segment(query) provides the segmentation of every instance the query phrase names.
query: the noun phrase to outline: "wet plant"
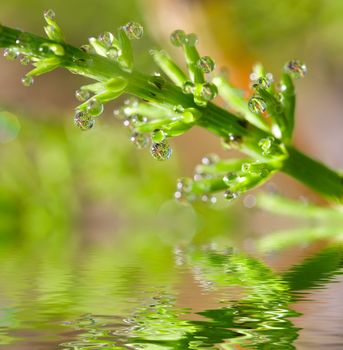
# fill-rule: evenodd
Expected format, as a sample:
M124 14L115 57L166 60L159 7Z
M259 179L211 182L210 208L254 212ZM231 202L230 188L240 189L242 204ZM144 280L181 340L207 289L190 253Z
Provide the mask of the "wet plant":
M214 201L213 194L223 192L226 199L232 201L243 193L265 182L275 173L281 171L302 182L333 202L341 202L343 198L343 182L341 174L312 159L296 149L291 141L294 127L295 95L294 80L305 76L307 69L305 64L297 60L292 60L285 64L280 82L274 82L272 74L265 71L261 65L256 65L250 77L253 92L247 101L241 91L232 85L225 75L215 73L215 62L210 56L201 56L197 49L198 38L194 33L187 34L182 30L175 30L170 37L172 44L184 51L187 72L180 68L166 51L157 49L149 51L160 71L150 75L135 70L132 42L141 38L145 32L139 23L131 22L118 28L116 33L104 32L98 36L89 38L88 43L78 48L65 43L63 32L56 21L54 12L49 10L44 13L46 38L0 25L0 47L5 48L4 56L11 61L20 57L21 63L35 66L21 81L26 86L32 85L35 77L61 67L65 68L73 73L93 79L95 83L82 86L76 93L76 98L81 102L75 109L74 124L82 130L92 129L98 117L104 112L104 104L124 94L131 96L121 108L113 112L130 131L130 140L139 148L150 148L151 155L157 160L168 160L172 155L170 138L183 134L196 125L205 128L219 137L225 149L236 149L245 154L247 158L222 160L214 156L205 157L197 168L194 179L182 179L178 181L175 197L180 200L193 200ZM222 108L212 102L218 95L227 103L227 109Z

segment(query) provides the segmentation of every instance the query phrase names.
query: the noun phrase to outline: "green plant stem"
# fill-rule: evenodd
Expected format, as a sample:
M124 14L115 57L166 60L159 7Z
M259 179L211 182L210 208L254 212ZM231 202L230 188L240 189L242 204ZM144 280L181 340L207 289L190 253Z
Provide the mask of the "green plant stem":
M240 150L255 159L266 160L258 144L261 139L272 135L260 129L250 123L239 118L233 114L211 103L204 107L200 107L195 104L191 95L185 95L179 87L167 82L161 87L154 86L151 82L152 77L136 71L129 72L123 70L117 62L98 55L89 54L68 44L58 43L63 46L65 54L58 57L60 61L60 66L68 69L75 73L100 81L107 81L117 76L121 76L128 81L125 92L151 102L174 106L181 105L185 108L196 108L200 113L200 117L195 123L221 137L226 137L231 134L241 137ZM328 199L341 202L343 198L343 184L341 175L298 151L292 147L287 147L287 155L280 170L307 185ZM41 44L55 43L48 39L0 25L0 47L15 47L19 46L22 51L41 59L54 57L53 53L40 50Z

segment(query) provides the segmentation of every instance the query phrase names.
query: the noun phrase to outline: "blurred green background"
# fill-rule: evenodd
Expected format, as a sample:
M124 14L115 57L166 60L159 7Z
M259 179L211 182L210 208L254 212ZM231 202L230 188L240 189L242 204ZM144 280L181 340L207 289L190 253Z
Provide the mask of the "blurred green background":
M27 69L16 63L0 60L0 105L0 238L2 242L38 240L54 236L71 236L83 242L111 241L125 232L132 235L140 231L154 232L159 237L161 230L171 232L161 240L173 244L179 240L189 242L216 236L234 237L239 232L255 233L275 224L243 225L256 209L246 208L243 200L232 206L219 201L215 206L199 205L181 207L171 202L176 178L190 174L203 155L214 152L227 157L231 155L222 151L216 137L196 128L187 134L174 140L174 154L170 162L160 163L151 160L147 151L136 150L130 143L127 131L112 115L115 104L106 106L106 112L92 131L83 133L73 128L72 121L73 107L77 105L73 93L85 80L60 70L39 78L30 89L24 88L19 81ZM116 27L130 20L141 22L145 28L144 39L136 43L135 54L137 68L151 73L156 70L148 53L150 47L164 47L177 57L180 53L169 45L168 35L174 29L179 27L199 34L201 53L214 57L218 68L227 67L232 80L242 87L248 88L251 65L260 60L277 78L284 62L292 58L299 58L307 63L309 71L308 77L297 84L298 92L296 142L300 148L327 163L338 168L343 167L341 132L342 128L343 44L340 38L343 32L343 3L338 0L263 1L235 0L142 0L85 2L81 1L32 1L15 0L0 2L1 22L43 35L42 12L47 8L53 8L69 42L77 46L86 43L88 37ZM272 185L280 192L294 198L304 196L316 202L320 199L286 176L278 175Z

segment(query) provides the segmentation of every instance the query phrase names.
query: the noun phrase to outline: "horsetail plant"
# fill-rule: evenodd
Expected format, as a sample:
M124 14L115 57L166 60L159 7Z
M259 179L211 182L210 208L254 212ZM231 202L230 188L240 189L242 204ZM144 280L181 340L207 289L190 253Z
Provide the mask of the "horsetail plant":
M206 75L215 69L215 62L209 57L200 55L196 47L199 38L194 34L187 34L181 30L174 31L170 37L172 44L184 51L188 74L184 72L164 50L150 50L151 56L162 72L151 75L143 74L135 69L132 45L131 41L143 37L143 28L139 23L131 22L118 28L116 34L109 32L90 38L88 43L78 48L65 43L63 34L55 19L55 14L51 9L43 13L47 24L44 28L48 39L0 25L0 47L5 48L4 55L9 61L21 57L21 63L26 65L30 63L35 67L21 81L26 86L31 86L35 77L62 66L73 73L93 79L95 83L83 86L76 93L76 98L82 103L75 108L74 122L82 131L92 128L97 117L102 114L106 102L113 100L125 93L131 96L120 109L114 111L115 116L121 119L131 132L130 140L139 148L150 147L151 155L158 160L170 159L172 152L168 139L186 132L195 125L202 127L219 136L225 149L236 149L245 154L246 158L221 160L215 156L205 157L196 169L194 179L186 178L178 180L175 198L182 200L210 200L213 193L222 191L228 200L233 200L243 193L267 181L274 173L281 171L307 185L328 199L337 202L343 202L343 178L339 173L301 153L291 144L294 126L295 94L293 80L304 76L307 70L305 64L295 59L285 65L280 82L276 85L271 74L266 72L261 65L256 65L250 77L254 93L247 102L242 91L233 86L223 74L214 74L212 80ZM227 109L221 108L212 102L218 94L227 104Z

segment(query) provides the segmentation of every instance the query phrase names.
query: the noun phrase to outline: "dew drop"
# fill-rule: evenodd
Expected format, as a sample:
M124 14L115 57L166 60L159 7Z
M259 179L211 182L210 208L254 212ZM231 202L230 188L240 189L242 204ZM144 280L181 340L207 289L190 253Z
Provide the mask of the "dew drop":
M201 98L202 98L206 101L208 101L212 100L217 96L218 92L217 86L211 83L206 83L202 85L201 94Z
M305 64L302 62L298 60L291 60L286 64L284 68L285 72L290 74L293 78L301 78L305 76L307 72L307 68Z
M54 21L56 16L55 12L51 9L47 9L49 10L44 11L44 18L48 21Z
M90 98L90 92L88 90L78 89L80 90L76 90L75 95L76 99L80 101L81 102L83 102Z
M165 84L165 79L160 76L153 75L148 81L148 83L157 88L160 90L162 90L162 89Z
M216 164L219 160L219 157L215 154L209 154L211 155L207 155L207 156L202 158L201 163L204 165L212 165Z
M10 61L14 60L19 57L19 52L14 48L7 48L5 49L3 54L6 59Z
M258 144L258 145L262 150L264 155L265 154L269 154L270 150L275 139L273 138L275 137L268 137L261 139Z
M138 149L142 149L148 146L149 140L147 136L145 134L136 132L131 135L130 140Z
M128 22L123 28L125 32L129 39L133 40L134 39L141 39L144 33L144 29L142 25L136 22Z
M236 135L231 133L228 136L228 137L222 139L222 145L225 150L231 150L231 149L239 147L242 142L242 138L240 135Z
M31 63L31 60L29 56L24 56L20 59L20 63L23 65L27 65Z
M52 53L58 56L63 56L65 53L63 46L59 44L53 43L44 43L40 45L39 50L41 53L46 54Z
M100 34L98 38L99 42L106 47L110 48L113 42L114 38L113 34L110 32L105 32L101 34Z
M103 113L104 107L102 103L95 98L93 98L88 102L87 107L87 111L90 115L94 117L98 116Z
M266 77L260 77L254 81L253 88L258 89L256 88L264 89L264 90L269 88L271 85L271 81Z
M175 31L171 33L170 38L171 43L175 46L178 47L182 46L186 41L186 35L184 31L182 30L175 30Z
M109 59L113 60L117 60L121 53L121 52L118 48L114 47L110 47L107 51L106 54Z
M182 89L185 94L193 94L194 92L195 87L194 83L190 81L186 81L183 85Z
M189 178L179 178L177 182L177 186L176 186L178 191L184 192L186 193L191 192L192 188L193 181Z
M242 165L242 172L246 173L250 173L251 171L251 163L245 163L243 164Z
M202 57L198 60L197 65L201 70L204 73L209 73L213 71L215 67L215 63L212 59L212 58L208 56L203 56L205 57Z
M94 49L89 45L87 44L85 44L80 47L80 48L83 52L90 53L94 53Z
M170 159L170 158L172 154L172 150L168 143L165 141L161 142L152 144L150 151L154 159L161 161Z
M90 115L82 111L76 111L74 118L74 125L81 129L83 131L91 129L94 125L95 121Z
M223 178L223 182L228 186L231 186L234 181L238 178L238 175L237 174L233 172L231 172L227 173Z
M184 112L184 107L181 105L177 105L173 107L173 109L176 113L180 113L180 114Z
M267 106L263 98L259 96L255 95L251 97L248 103L248 107L251 112L254 113L260 114L266 111Z
M228 190L224 192L224 198L230 201L232 201L238 198L239 196L240 195L236 192L233 192L229 190Z
M154 143L158 143L162 142L166 139L166 135L164 131L160 129L155 129L157 130L154 130L151 136L152 142Z
M34 80L32 76L29 76L27 75L23 77L21 81L22 81L22 83L25 87L29 87L32 86L33 82L34 84Z
M196 34L192 33L188 35L187 35L185 39L185 44L189 46L196 46L198 43L198 38Z

